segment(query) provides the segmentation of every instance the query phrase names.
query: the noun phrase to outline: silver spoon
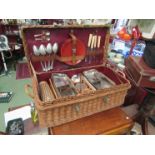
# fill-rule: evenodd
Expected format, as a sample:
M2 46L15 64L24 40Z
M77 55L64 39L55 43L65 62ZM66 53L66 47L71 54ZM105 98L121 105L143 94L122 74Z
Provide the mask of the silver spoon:
M53 45L53 52L54 54L52 63L51 68L52 69L53 69L53 65L56 53L58 52L58 43L56 41Z
M50 43L48 43L46 47L46 53L50 55L52 52L52 44ZM48 70L50 70L51 69L50 64L50 59L48 62Z
M44 45L42 43L39 48L39 51L41 55L46 55L46 49ZM46 62L44 62L45 65L44 70L47 71L47 69Z
M40 54L40 52L36 45L33 45L33 49L34 55L39 56ZM45 70L42 62L40 62L41 64L42 70L44 71Z

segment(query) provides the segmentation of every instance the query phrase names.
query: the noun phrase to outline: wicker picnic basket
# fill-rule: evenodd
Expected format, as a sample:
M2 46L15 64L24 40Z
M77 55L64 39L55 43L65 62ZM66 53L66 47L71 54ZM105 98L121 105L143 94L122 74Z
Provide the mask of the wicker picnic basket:
M51 26L47 26L28 26L22 28L22 37L24 46L25 54L27 57L32 80L32 86L27 84L25 88L26 93L33 99L38 113L39 118L39 122L42 127L51 127L56 126L87 116L116 107L122 105L128 90L130 88L130 84L123 74L110 64L106 59L110 34L109 33L109 26L61 26L57 27ZM52 60L54 57L47 56L43 56L37 57L33 56L32 51L32 46L34 41L32 36L36 33L38 33L46 29L51 32L56 39L60 39L60 46L62 41L70 29L73 29L78 32L79 36L78 37L82 39L86 43L87 38L82 37L88 35L89 33L97 30L103 39L101 43L102 43L102 47L100 48L100 52L102 61L92 64L87 64L83 61L75 67L71 67L63 63L71 58L61 58L58 54L56 57L56 61L54 69L47 72L41 71L41 67L39 62L45 60ZM96 69L100 71L117 84L111 87L99 90L93 90L74 96L61 97L57 97L53 83L49 80L52 73L65 73L71 76L72 75L88 70L89 69ZM47 81L55 97L54 101L45 102L40 99L39 89L39 83L42 81ZM57 38L60 34L65 36ZM31 92L29 88L32 88L33 93ZM77 56L76 59L81 59L81 58ZM89 88L92 88L91 84ZM88 86L90 84L87 82Z

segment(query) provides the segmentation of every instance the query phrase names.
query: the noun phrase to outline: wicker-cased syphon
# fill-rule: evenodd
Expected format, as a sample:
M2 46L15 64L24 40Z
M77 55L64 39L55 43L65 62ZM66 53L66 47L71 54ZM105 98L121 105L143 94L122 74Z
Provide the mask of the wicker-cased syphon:
M84 117L109 109L122 105L123 103L128 90L130 88L130 84L129 82L125 77L125 76L118 71L113 68L107 63L101 64L103 65L94 66L93 67L106 69L108 72L112 72L108 75L113 74L114 78L117 82L117 84L109 88L107 88L100 90L93 90L89 92L87 92L83 94L79 94L75 96L71 96L59 98L55 98L52 102L42 102L39 96L39 83L41 80L41 76L44 74L48 74L46 79L50 78L52 72L44 73L38 73L35 69L32 63L32 59L28 56L28 43L25 37L25 30L31 30L31 26L27 28L23 29L22 34L24 46L25 51L28 58L29 67L31 72L33 94L32 94L28 91L28 87L32 87L30 85L26 85L25 87L26 89L26 93L34 99L34 101L36 108L38 112L39 120L39 124L43 127L51 127L56 126ZM109 30L106 37L105 38L105 44L103 52L107 51L108 44L109 40ZM73 70L78 72L81 68L76 68L74 69L69 70L64 70L65 74L67 72L73 71ZM54 88L52 84L52 83L47 80L54 95ZM88 66L83 66L83 70L90 69L92 66L86 67ZM105 52L103 60L107 56ZM41 27L41 26L38 28L46 28L46 26ZM104 62L106 62L105 59Z

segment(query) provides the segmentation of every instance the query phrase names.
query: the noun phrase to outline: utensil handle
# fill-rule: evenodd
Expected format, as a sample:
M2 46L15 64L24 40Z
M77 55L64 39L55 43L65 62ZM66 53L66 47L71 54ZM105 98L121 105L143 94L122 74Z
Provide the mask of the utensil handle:
M91 49L92 50L94 46L94 41L95 37L94 39L95 36L92 36Z
M35 38L35 40L44 40L41 38Z
M101 36L98 36L97 41L97 48L100 48Z
M44 66L42 62L40 62L41 64L42 69L44 72Z
M39 34L35 34L34 37L40 37L47 34L46 30L45 32L44 30L43 32Z
M95 35L94 38L94 48L98 47L97 46L97 35Z
M54 69L53 68L55 57L56 54L54 53L52 62L50 68L50 69Z
M45 41L49 41L50 39L50 37L42 35L40 38L35 38L36 41L39 40Z
M47 69L46 61L44 62L45 66L45 70L47 73L48 67Z
M39 37L43 35L44 34L35 34L34 37Z
M89 37L87 46L90 47L93 35L91 34L89 34Z

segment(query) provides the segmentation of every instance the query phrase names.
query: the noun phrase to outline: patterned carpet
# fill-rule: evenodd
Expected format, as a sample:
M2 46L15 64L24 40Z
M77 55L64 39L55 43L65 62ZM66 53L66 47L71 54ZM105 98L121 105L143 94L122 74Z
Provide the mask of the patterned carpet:
M29 78L30 77L30 73L29 72L27 63L17 63L16 68L16 79L19 80L17 79L22 79Z

